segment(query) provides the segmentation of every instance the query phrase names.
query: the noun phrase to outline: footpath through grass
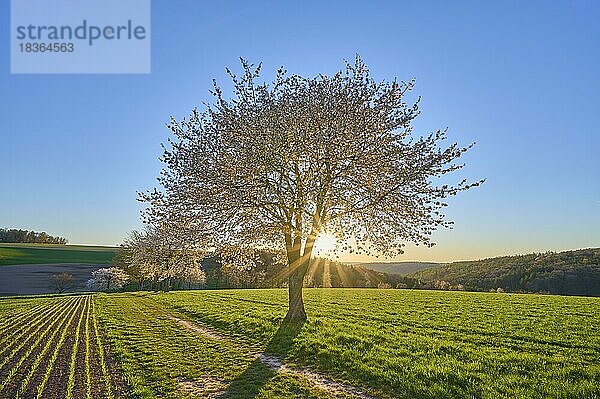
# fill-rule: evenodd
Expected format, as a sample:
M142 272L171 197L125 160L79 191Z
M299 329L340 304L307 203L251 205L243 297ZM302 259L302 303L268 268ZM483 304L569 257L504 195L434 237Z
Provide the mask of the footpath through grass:
M14 244L0 243L0 266L7 265L34 264L71 263L110 264L115 254L116 248L108 247L57 245L27 244Z
M209 392L232 398L290 398L331 397L306 381L273 371L246 354L251 346L275 354L300 367L311 367L328 376L347 381L381 397L396 398L600 398L600 298L590 298L528 295L367 289L308 289L304 295L310 320L291 334L280 328L286 308L286 290L241 290L99 295L96 299L99 316L136 397L183 398ZM231 339L217 340L190 332L168 316L177 315L210 328Z
M233 341L214 339L189 331L172 319L172 311L144 295L125 294L97 295L96 301L101 322L120 362L131 390L130 397L137 398L258 398L322 399L330 397L303 381L273 371L249 354L247 350Z

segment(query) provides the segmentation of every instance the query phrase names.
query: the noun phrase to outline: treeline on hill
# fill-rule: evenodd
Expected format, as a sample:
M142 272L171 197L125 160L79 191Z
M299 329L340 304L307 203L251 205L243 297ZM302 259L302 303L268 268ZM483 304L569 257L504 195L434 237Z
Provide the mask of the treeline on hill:
M0 228L0 243L29 243L52 244L59 244L63 245L67 243L67 238L51 236L45 232L40 232L18 229L8 229Z
M560 252L535 253L524 255L500 257L475 261L457 262L417 272L409 276L415 279L426 282L421 284L436 285L436 288L463 285L465 290L482 291L494 291L546 293L568 295L600 296L600 248Z

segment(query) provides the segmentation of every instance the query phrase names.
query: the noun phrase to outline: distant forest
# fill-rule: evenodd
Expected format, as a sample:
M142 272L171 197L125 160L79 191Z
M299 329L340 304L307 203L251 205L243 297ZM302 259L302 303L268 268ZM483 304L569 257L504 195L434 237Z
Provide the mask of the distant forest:
M451 263L413 273L409 276L419 281L420 285L429 285L435 288L453 287L460 286L464 289L472 291L496 291L546 293L568 295L600 296L600 248L594 248L556 253L552 252L492 258L482 260Z
M8 229L0 228L0 243L29 243L52 244L59 244L63 245L67 243L67 238L51 236L45 232L40 232L18 229Z

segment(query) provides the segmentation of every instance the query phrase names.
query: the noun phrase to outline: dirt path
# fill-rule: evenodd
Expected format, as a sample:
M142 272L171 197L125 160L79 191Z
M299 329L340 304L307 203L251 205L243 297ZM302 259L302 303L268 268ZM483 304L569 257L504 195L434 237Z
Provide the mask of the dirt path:
M248 355L257 359L273 371L290 374L304 378L312 385L336 397L346 398L350 397L360 399L379 399L376 397L368 394L359 388L347 383L333 380L320 373L309 368L302 369L289 365L276 355L256 351L248 350ZM167 317L192 333L199 334L207 338L222 341L230 339L208 327L181 318L169 313L165 313ZM207 397L220 397L214 395L213 387L207 387L210 392L203 392L210 395ZM201 387L206 384L197 384L196 392L199 393ZM196 385L192 382L184 380L183 384L191 385Z

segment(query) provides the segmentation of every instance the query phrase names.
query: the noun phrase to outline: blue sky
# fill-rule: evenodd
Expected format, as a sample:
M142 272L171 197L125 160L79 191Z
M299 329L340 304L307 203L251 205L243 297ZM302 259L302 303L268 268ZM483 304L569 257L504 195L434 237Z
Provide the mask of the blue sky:
M415 94L422 96L422 114L415 125L417 135L448 126L450 140L466 144L476 141L477 145L466 157L464 176L488 179L484 186L453 199L447 213L456 223L454 229L436 233L437 247L430 249L409 247L402 260L457 260L516 253L600 246L600 138L597 118L600 101L600 6L594 1L423 2L419 1L361 2L214 2L153 0L152 5L152 63L149 75L11 75L9 48L9 1L0 4L0 118L2 122L0 146L0 225L46 231L69 238L71 243L118 244L129 230L141 227L136 192L153 186L161 165L158 158L169 133L165 126L170 114L179 119L207 99L212 77L225 83L224 67L238 68L238 56L263 64L267 78L281 65L298 74L333 73L343 65L343 60L359 52L377 79L417 79Z

